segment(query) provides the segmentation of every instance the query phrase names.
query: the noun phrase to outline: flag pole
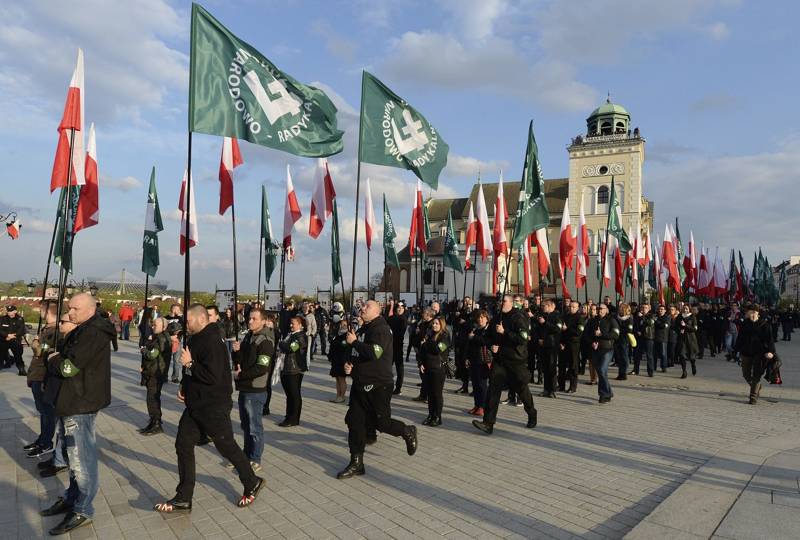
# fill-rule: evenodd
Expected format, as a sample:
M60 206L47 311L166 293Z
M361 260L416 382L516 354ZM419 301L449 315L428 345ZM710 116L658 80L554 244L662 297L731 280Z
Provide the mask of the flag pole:
M285 305L285 272L286 250L285 245L281 250L281 260L280 277L281 301L281 306Z
M68 162L66 194L64 205L64 212L62 215L64 226L61 248L61 261L57 296L56 339L59 335L58 326L58 321L60 321L63 310L63 304L66 279L69 271L64 268L69 268L72 264L72 253L71 246L67 247L68 227L70 223L69 215L71 211L71 191L72 175L73 153L75 133L75 128L70 128L70 150ZM43 285L45 292L47 284Z
M191 283L190 285L190 258L191 240L190 233L191 211L191 188L192 178L191 174L192 152L192 131L190 130L188 136L187 168L186 203L186 207L185 244L184 267L184 281L183 316L182 327L184 331L184 335L187 335L187 313L189 308Z
M144 300L144 309L147 309L148 305L149 287L149 274L146 273L145 289Z
M231 203L231 216L232 232L233 254L233 274L234 304L233 308L234 324L234 331L237 341L239 334L238 309L238 276L236 240L235 199L233 196Z
M454 267L453 270L454 290L454 300L458 300L457 295L457 286L456 271ZM462 296L462 300L463 302L463 298Z
M262 263L264 240L262 235L259 241L258 269L257 288L257 302L260 303L261 301L261 287L262 267Z
M366 72L362 70L362 81L361 104L359 119L359 130L357 162L357 178L355 204L354 246L353 247L353 260L351 272L351 282L350 305L352 308L355 285L356 266L357 258L359 206L360 198L361 149L363 130L364 88L366 77ZM369 285L369 276L367 280Z
M49 302L46 303L46 295L47 283L49 279L49 275L55 240L56 239L58 223L61 218L58 209L57 212L56 219L54 224L46 267L43 284L42 296L41 303L49 306ZM37 336L41 330L42 320L42 314L40 310L37 328Z
M473 273L472 288L472 298L473 304L475 301L475 287L477 268L477 243L476 245L476 249L474 255ZM466 280L466 275L465 277L465 282Z
M370 250L368 246L367 251L367 267L366 265L367 273L367 283L366 281L367 287L368 299L370 299L370 268L371 248Z

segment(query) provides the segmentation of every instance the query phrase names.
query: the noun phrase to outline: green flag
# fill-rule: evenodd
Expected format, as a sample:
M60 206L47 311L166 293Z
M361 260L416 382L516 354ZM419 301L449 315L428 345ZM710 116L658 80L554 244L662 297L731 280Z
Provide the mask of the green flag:
M609 199L607 226L608 234L615 237L622 252L627 252L631 250L632 246L628 237L621 223L621 211L619 202L617 198L615 187L614 177L612 175L611 189ZM678 266L681 267L682 263L678 260Z
M399 270L400 266L394 244L394 240L397 236L386 200L385 193L383 199L383 208L384 230L383 242L385 258L385 264L393 266Z
M742 275L742 285L743 289L742 294L746 296L750 294L749 287L749 282L746 269L741 251L738 251L739 259L739 268Z
M164 229L158 201L155 180L155 167L152 167L148 195L143 239L142 272L152 277L156 275L160 263L159 256L159 246L157 234Z
M192 4L189 102L189 131L233 137L300 156L323 157L341 152L343 148L342 131L337 128L336 108L324 92L314 87L303 84L281 71L257 50L234 35L198 4Z
M363 162L412 170L418 178L432 188L437 190L439 174L446 164L449 147L436 131L420 113L368 72L364 71L362 75L362 91L360 121L360 142L359 159Z
M451 210L448 208L448 216L447 229L444 241L443 256L443 262L445 267L451 268L459 273L463 273L463 269L459 255L458 246L452 219Z
M263 240L265 248L265 268L266 282L269 283L272 275L276 267L280 246L274 242L273 238L270 215L268 205L266 187L262 184L261 232L261 239Z
M72 254L74 237L74 224L76 216L81 187L79 186L72 186L72 188L62 188L59 199L57 215L58 225L53 254L53 261L58 265L66 268L69 274L72 272L73 266ZM70 189L70 195L71 199L68 219L64 219L64 201L67 189ZM66 248L64 244L64 230L65 225L67 223Z
M519 194L519 199L512 242L512 246L521 246L527 237L537 230L548 226L550 219L545 195L544 180L540 162L538 158L538 148L535 138L531 121L529 125L529 132Z
M787 265L783 264L780 271L779 280L779 292L783 295L786 291L787 281L787 277L785 269Z
M678 217L675 217L675 233L677 240L677 251L676 256L680 279L681 283L684 283L686 276L685 270L683 266L684 254L679 230Z
M340 281L342 274L340 256L339 228L338 221L338 217L337 202L335 198L333 200L333 210L332 215L333 223L331 231L331 256L332 278L333 283Z

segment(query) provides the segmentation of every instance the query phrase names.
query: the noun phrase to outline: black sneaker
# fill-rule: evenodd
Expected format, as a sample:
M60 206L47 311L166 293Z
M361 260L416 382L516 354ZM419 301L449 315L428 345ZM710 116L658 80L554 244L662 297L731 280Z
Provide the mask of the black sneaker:
M493 431L493 425L484 422L479 420L473 420L472 425L481 431L488 435L491 435Z
M37 463L37 468L40 470L44 470L50 467L54 466L54 459L52 458L46 461L41 461Z
M35 440L34 442L27 444L24 447L23 445L23 450L27 451L26 452L38 446L38 444Z
M37 446L28 452L27 453L27 458L34 458L42 456L53 452L53 446L45 447Z
M55 476L60 473L68 470L68 466L56 466L51 464L49 467L41 469L39 473L41 478L47 478Z

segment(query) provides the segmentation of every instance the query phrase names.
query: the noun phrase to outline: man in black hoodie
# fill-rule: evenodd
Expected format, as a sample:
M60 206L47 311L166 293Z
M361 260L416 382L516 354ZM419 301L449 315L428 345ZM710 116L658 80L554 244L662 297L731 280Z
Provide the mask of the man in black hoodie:
M759 307L750 305L746 310L745 319L739 332L734 348L741 356L741 364L743 376L750 388L749 397L749 404L753 405L757 403L761 388L761 382L767 364L775 355L775 349L772 331L768 320L760 318Z
M390 402L393 390L392 364L394 351L392 333L388 324L381 314L380 304L373 300L368 300L361 309L361 318L365 323L356 333L348 332L345 338L355 353L350 362L345 364L345 373L352 375L353 379L350 395L349 408L345 418L348 429L348 440L351 458L347 467L337 474L337 478L344 479L365 473L363 458L367 437L367 426L373 427L384 433L403 438L406 443L407 454L413 455L417 448L417 434L416 427L391 418Z
M67 455L70 471L70 481L67 491L50 507L40 512L44 517L66 513L62 521L50 531L50 535L61 535L91 522L94 511L92 503L99 487L98 458L95 434L95 423L97 412L109 405L111 398L110 369L110 345L116 331L111 323L97 313L94 299L89 293L80 293L69 301L69 320L77 326L72 335L72 346L62 352L62 358L58 367L61 379L60 388L55 405L55 412L63 423Z
M177 398L187 406L180 419L175 446L178 459L179 481L175 496L169 500L155 505L154 510L164 513L191 512L195 478L195 460L194 449L207 433L221 455L234 466L244 487L244 493L237 503L240 508L253 503L264 484L264 480L256 476L247 458L234 439L230 417L232 405L232 384L227 349L216 325L210 323L207 310L202 304L193 304L186 313L187 345L180 354L184 372Z

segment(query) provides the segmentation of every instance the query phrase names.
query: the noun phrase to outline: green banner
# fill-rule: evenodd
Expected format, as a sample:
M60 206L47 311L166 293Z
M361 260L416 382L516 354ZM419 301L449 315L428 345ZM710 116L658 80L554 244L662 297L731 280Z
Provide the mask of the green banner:
M631 250L632 246L627 234L621 224L621 210L618 198L616 193L614 177L612 176L611 188L610 193L608 211L607 229L609 235L614 236L617 240L619 249L623 252L627 252ZM682 267L682 261L678 261L678 266Z
M143 241L142 266L141 265L142 272L152 277L156 275L160 263L159 254L159 246L157 234L164 229L156 190L155 177L155 167L153 167L151 173L147 204Z
M538 148L535 138L531 121L529 125L529 132L519 195L519 199L512 242L512 246L519 247L524 243L525 239L537 230L548 226L550 219L545 195L544 180L538 155Z
M262 198L261 221L261 237L264 242L264 249L266 282L269 283L272 275L277 266L277 262L280 246L275 243L272 237L272 229L267 197L266 187L262 184Z
M334 199L332 216L333 222L331 236L331 254L332 276L332 281L334 284L340 281L342 274L340 256L339 229L337 203L336 199Z
M459 273L463 273L463 269L459 255L458 246L452 219L451 210L448 208L448 216L447 229L444 241L443 258L444 266L453 269Z
M61 188L61 193L59 199L57 215L58 225L53 253L53 261L58 265L66 268L69 274L73 269L73 259L72 255L74 236L74 224L77 213L81 186L73 186L70 188ZM71 197L68 219L64 220L64 201L67 189L70 189L70 199ZM65 223L68 223L66 237L66 248L64 242L65 235L64 231Z
M342 131L337 128L336 108L324 92L312 86L304 85L280 70L257 50L234 35L198 4L192 5L189 105L189 131L232 137L300 156L323 157L341 152L343 148Z
M394 243L394 239L396 238L396 231L393 222L386 200L385 193L383 199L384 228L383 241L385 260L385 264L393 266L399 270L400 266Z

